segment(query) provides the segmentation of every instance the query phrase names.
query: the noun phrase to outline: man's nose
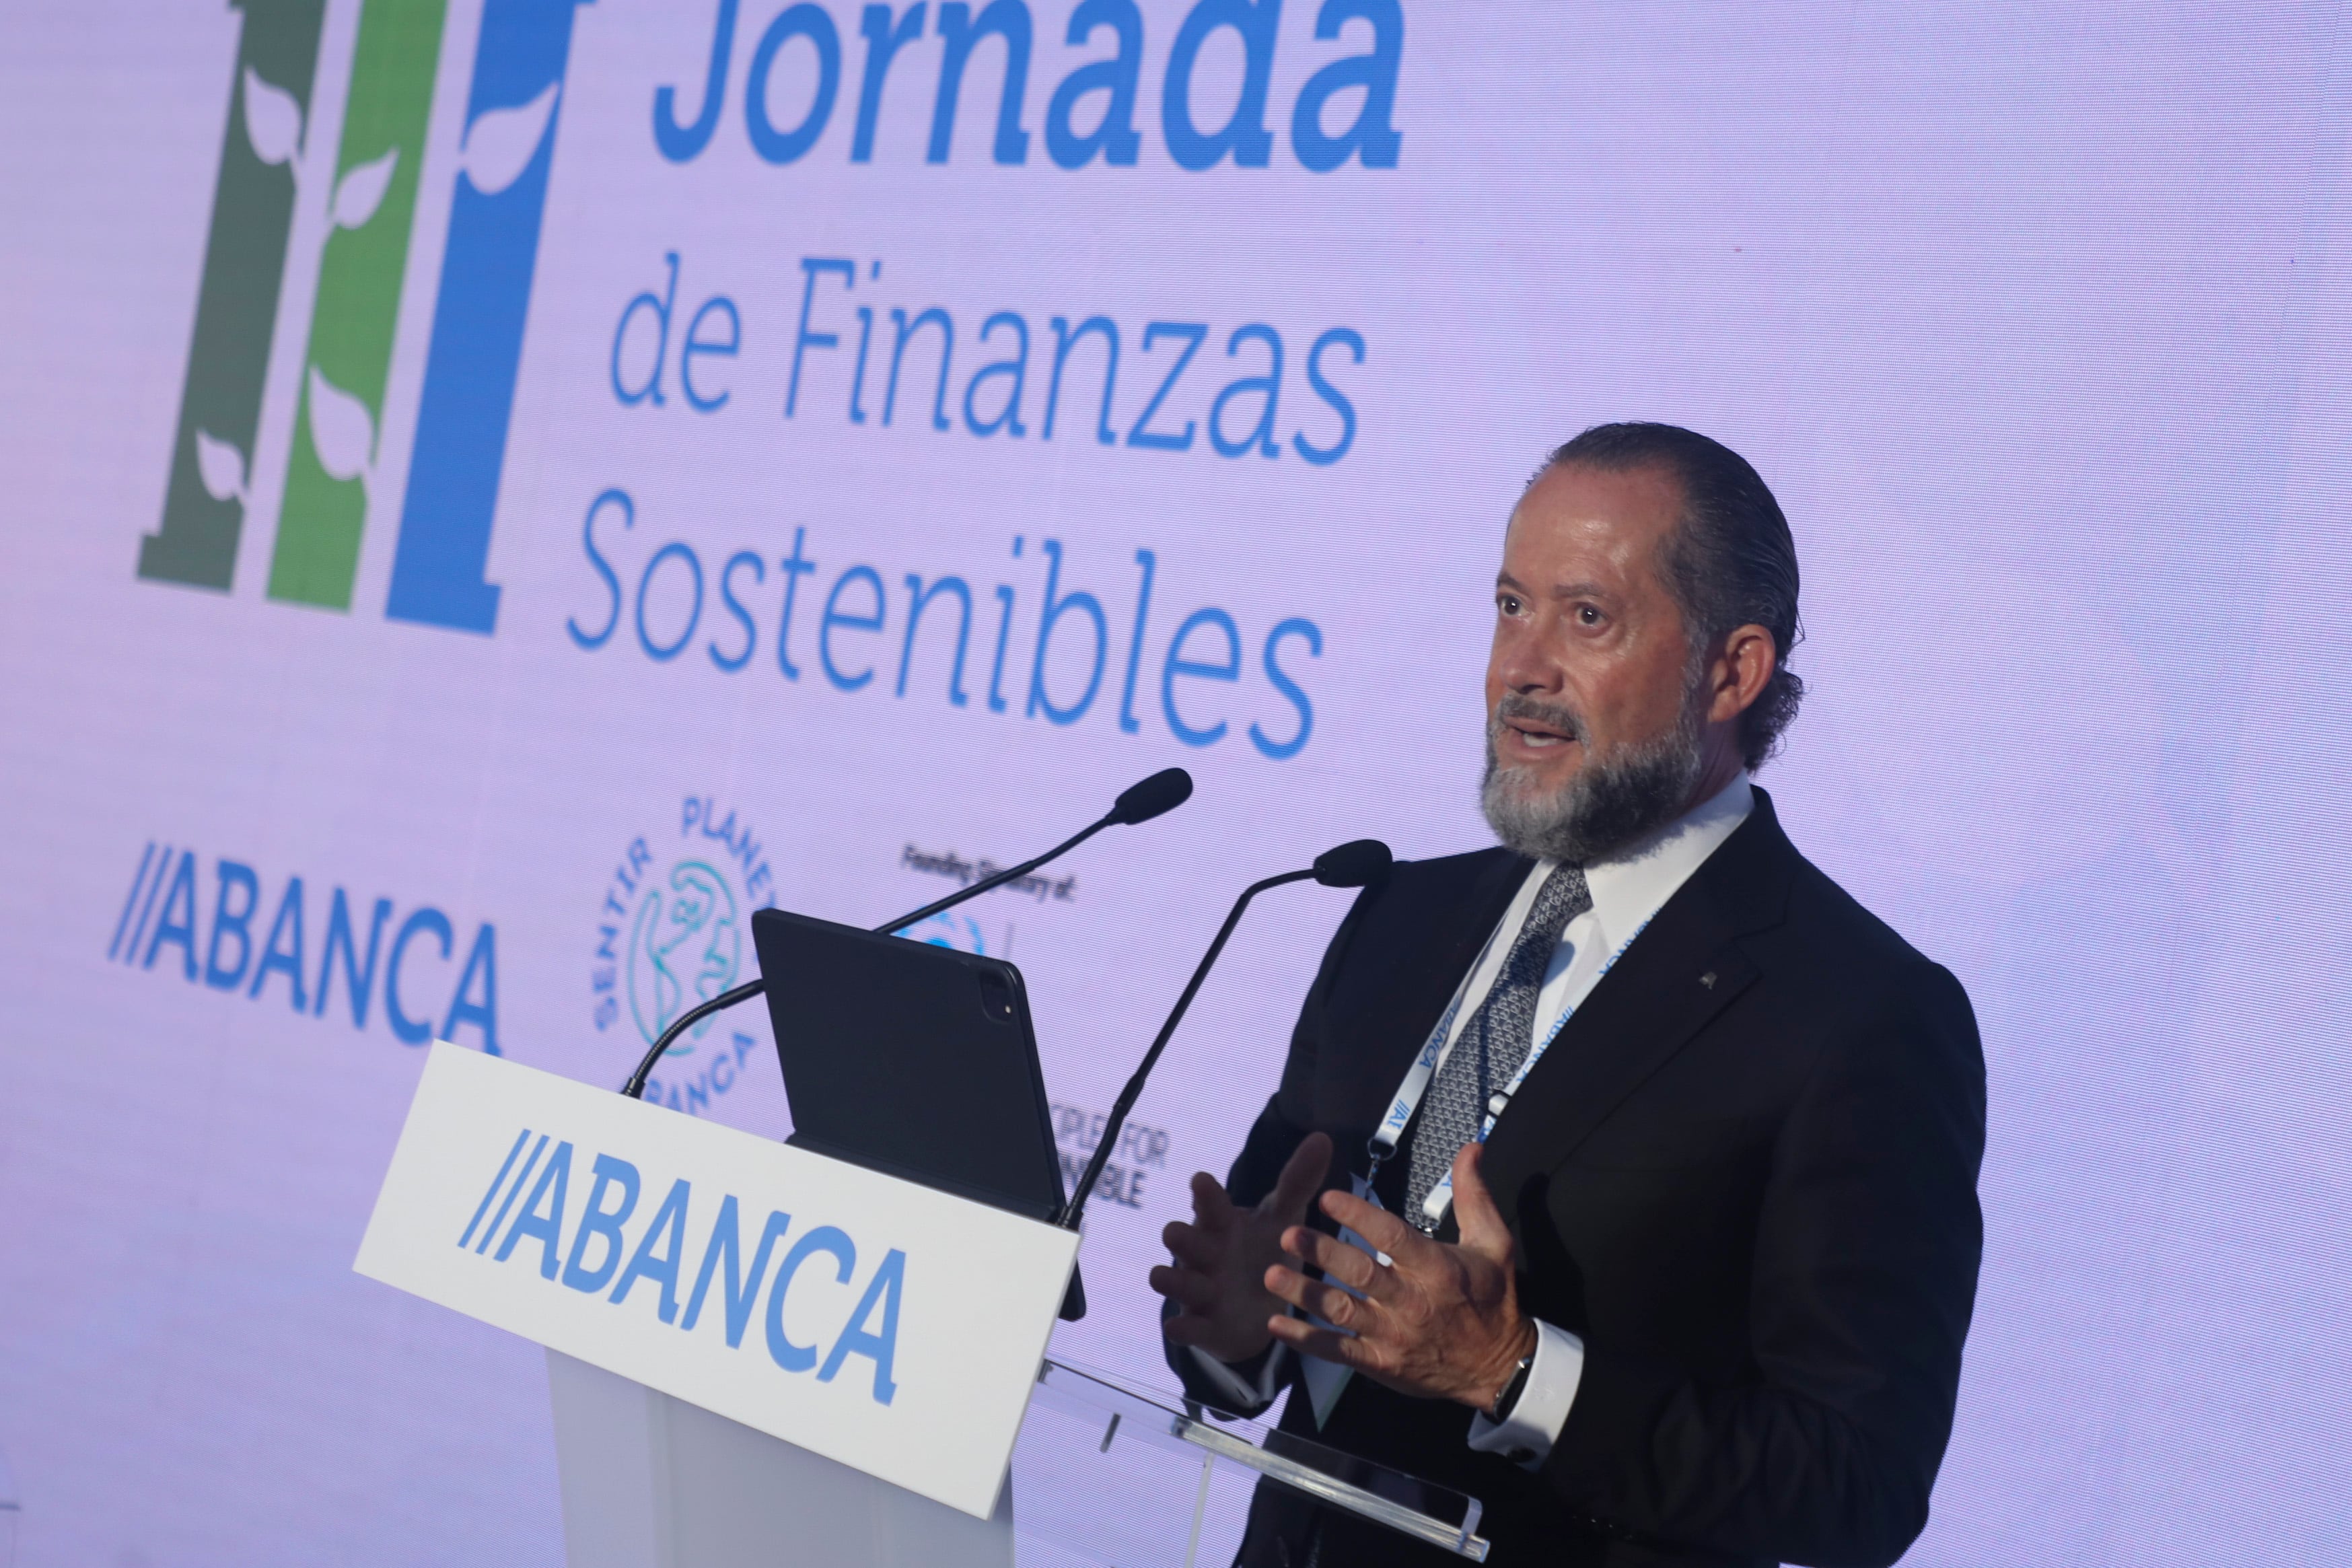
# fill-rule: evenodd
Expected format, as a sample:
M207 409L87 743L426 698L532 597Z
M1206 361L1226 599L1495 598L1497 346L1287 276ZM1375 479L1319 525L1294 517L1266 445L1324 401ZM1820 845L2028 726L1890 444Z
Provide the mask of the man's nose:
M1510 638L1496 649L1495 670L1506 690L1527 694L1555 693L1561 689L1562 674L1559 663L1540 636L1530 630Z

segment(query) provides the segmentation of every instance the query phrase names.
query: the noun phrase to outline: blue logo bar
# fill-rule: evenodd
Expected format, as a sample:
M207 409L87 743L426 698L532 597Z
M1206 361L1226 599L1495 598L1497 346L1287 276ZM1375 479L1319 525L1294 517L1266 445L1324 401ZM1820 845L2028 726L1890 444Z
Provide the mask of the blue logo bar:
M575 7L585 0L487 0L467 106L461 173L453 204L386 615L391 618L488 634L495 630L500 589L487 581L487 561L518 373Z

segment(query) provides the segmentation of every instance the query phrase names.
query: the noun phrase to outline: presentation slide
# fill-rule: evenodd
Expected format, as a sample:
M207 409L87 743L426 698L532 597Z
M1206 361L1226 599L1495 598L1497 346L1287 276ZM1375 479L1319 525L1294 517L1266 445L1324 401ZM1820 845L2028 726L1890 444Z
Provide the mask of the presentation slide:
M2352 1558L2352 1393L2342 1298L2352 1271L2352 809L2341 677L2352 665L2351 37L2331 4L2103 6L1379 0L15 0L0 11L0 1516L22 1568L562 1563L564 1544L545 1358L539 1347L352 1273L354 1254L434 1039L614 1089L682 1011L758 975L750 921L766 906L870 926L1058 843L1156 769L1190 769L1194 799L908 932L1020 967L1068 1178L1238 890L1366 836L1412 859L1482 848L1483 680L1506 519L1547 451L1595 422L1660 419L1706 432L1752 460L1786 508L1802 565L1804 710L1758 778L1800 849L1969 988L1990 1072L1984 1262L1953 1437L1914 1564L2328 1563ZM1121 1133L1086 1220L1087 1317L1055 1331L1055 1353L1172 1390L1146 1273L1197 1169L1223 1174L1278 1078L1298 1005L1352 894L1303 883L1256 901ZM767 1015L756 1003L699 1024L654 1072L648 1101L773 1138L792 1128ZM1019 1507L1041 1519L1082 1502L1049 1445L1015 1459ZM1240 1489L1222 1490L1203 1563L1239 1531Z

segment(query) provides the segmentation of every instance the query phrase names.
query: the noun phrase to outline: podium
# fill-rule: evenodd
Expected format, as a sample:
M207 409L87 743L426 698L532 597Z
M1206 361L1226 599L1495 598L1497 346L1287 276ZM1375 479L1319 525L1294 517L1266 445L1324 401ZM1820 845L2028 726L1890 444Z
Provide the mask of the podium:
M1248 1486L1266 1480L1475 1563L1486 1558L1476 1500L1046 1354L1047 1341L1077 1253L1076 1235L989 1206L440 1042L433 1048L355 1264L357 1271L533 1340L546 1348L570 1568L729 1568L802 1563L836 1568L1134 1568L1221 1563L1230 1556L1232 1505ZM1013 1477L1027 1466L1058 1480L1017 1513Z
M1478 1501L1241 1421L1196 1414L1108 1374L1047 1359L1042 1369L1022 1440L1098 1464L1090 1506L1013 1513L1009 1484L991 1518L982 1521L573 1358L549 1352L569 1568L744 1568L784 1563L867 1564L879 1568L1061 1568L1115 1563L1120 1568L1222 1568L1233 1546L1206 1533L1212 1500L1265 1478L1475 1563L1486 1560Z

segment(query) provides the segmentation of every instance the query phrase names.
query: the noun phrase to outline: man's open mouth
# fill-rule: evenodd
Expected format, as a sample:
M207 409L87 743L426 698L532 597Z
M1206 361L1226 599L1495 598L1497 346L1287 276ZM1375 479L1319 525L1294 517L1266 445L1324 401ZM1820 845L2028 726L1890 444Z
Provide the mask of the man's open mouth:
M1502 721L1503 727L1516 733L1522 743L1532 749L1547 749L1566 744L1576 738L1571 731L1525 718L1507 717Z

